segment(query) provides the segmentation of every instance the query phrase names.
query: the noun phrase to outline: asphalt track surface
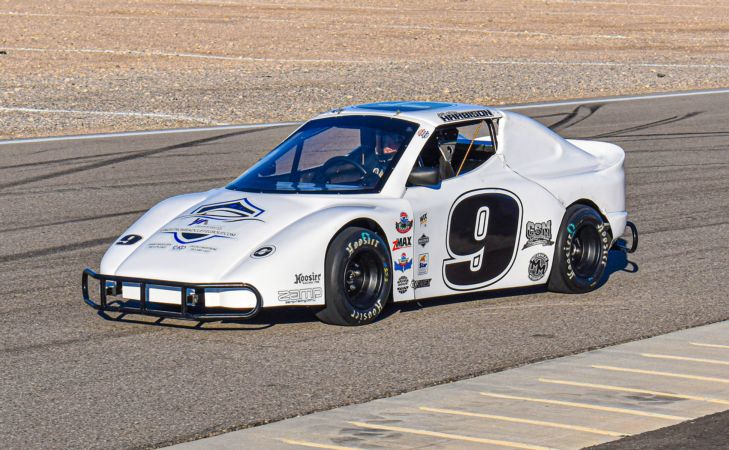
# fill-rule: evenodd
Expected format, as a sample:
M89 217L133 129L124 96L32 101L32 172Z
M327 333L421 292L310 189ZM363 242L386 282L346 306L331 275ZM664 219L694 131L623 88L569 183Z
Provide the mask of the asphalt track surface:
M729 203L729 93L522 109L567 137L605 140L623 146L627 150L628 210L641 231L641 249L627 261L620 253L611 253L608 282L591 294L575 296L538 292L433 301L389 307L381 320L367 327L345 328L319 324L307 309L274 309L248 324L205 325L199 329L171 321L169 326L105 320L83 304L80 297L80 272L85 266L96 267L107 246L146 209L168 196L225 185L291 131L291 127L213 131L0 145L0 209L2 216L0 259L1 401L0 446L13 448L46 447L121 448L158 446L346 404L356 403L434 384L702 324L728 319ZM312 243L302 239L302 252Z

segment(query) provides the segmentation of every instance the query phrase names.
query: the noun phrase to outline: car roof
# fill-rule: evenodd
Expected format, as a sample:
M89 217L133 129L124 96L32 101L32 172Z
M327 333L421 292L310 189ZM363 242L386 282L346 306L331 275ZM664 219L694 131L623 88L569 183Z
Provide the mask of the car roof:
M405 101L389 101L355 105L331 110L321 114L317 118L330 117L340 115L376 115L400 118L434 126L448 123L471 120L482 118L492 118L497 119L503 117L502 112L495 108L472 104L437 102Z

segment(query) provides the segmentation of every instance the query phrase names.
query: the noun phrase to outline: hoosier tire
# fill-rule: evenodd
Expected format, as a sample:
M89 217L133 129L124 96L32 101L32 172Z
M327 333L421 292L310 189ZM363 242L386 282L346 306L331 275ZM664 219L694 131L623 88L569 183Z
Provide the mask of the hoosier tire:
M555 292L570 293L584 293L594 290L598 285L606 268L611 237L608 228L599 213L589 206L576 204L569 207L566 212L562 222L557 240L554 260L548 284L548 289Z
M341 231L332 241L326 255L325 268L325 308L317 313L317 317L324 322L332 324L350 326L368 324L375 320L384 308L392 290L391 275L392 271L387 244L378 234L368 229L357 227L350 227Z

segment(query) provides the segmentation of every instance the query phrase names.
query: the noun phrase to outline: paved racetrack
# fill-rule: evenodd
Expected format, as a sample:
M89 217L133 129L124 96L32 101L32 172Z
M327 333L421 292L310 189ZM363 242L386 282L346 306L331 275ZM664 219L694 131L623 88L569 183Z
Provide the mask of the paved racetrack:
M180 193L210 189L230 181L291 130L291 126L259 130L232 130L0 145L0 205L3 221L0 250L1 400L0 441L3 447L75 447L120 448L155 446L384 396L450 380L728 318L729 211L729 94L721 94L522 109L566 136L611 141L627 150L628 207L641 232L641 247L628 264L620 254L611 254L609 281L594 293L578 296L536 293L459 301L454 299L389 308L385 317L369 327L343 328L321 324L306 310L279 309L266 312L252 323L239 325L171 326L103 320L80 300L80 272L85 266L96 267L107 246L142 212L164 198ZM302 252L312 243L301 240Z

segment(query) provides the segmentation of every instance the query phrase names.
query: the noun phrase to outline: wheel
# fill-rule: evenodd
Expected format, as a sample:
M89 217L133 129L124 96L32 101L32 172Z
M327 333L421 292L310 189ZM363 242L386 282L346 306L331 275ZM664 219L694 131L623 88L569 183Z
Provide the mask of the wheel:
M607 264L608 254L611 238L608 228L599 213L589 206L576 204L568 208L562 222L556 244L556 250L553 264L548 283L548 289L555 292L570 293L585 293L595 289L603 276Z
M368 229L357 227L349 227L340 232L331 243L327 251L325 263L325 308L318 313L317 317L324 322L339 325L362 325L372 322L381 312L386 304L392 289L391 275L392 271L388 245L378 234Z
M350 159L344 156L336 156L331 158L323 164L317 177L317 181L320 183L327 183L331 182L331 178L340 174L341 166L348 166L357 170L360 175L360 180L364 178L368 173L367 169L358 162ZM332 169L337 169L331 174Z

